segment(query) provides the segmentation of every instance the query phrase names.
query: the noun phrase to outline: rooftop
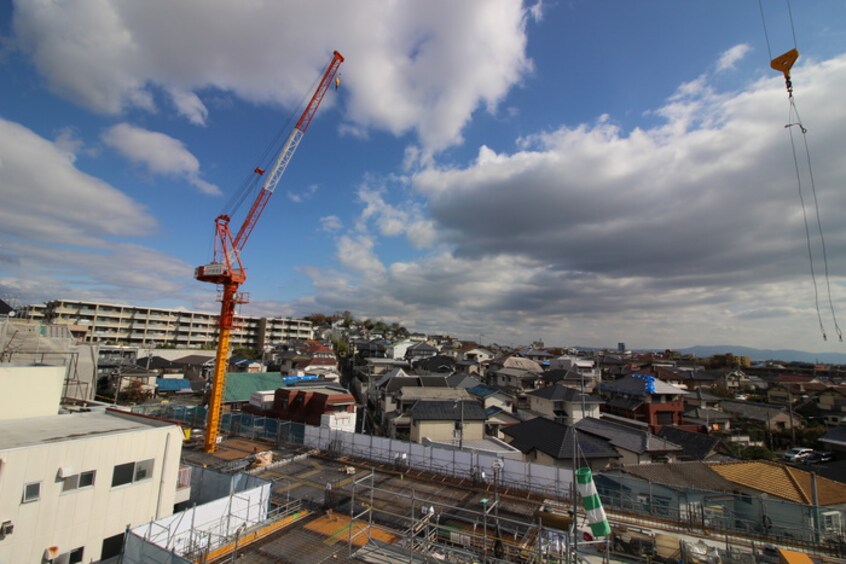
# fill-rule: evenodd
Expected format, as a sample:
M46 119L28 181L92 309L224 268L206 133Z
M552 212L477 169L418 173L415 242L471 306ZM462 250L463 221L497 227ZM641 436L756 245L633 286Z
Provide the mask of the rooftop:
M115 410L109 410L102 412L77 413L40 417L0 421L0 450L16 449L35 445L79 440L86 438L148 430L152 428L172 426L169 422L138 416Z

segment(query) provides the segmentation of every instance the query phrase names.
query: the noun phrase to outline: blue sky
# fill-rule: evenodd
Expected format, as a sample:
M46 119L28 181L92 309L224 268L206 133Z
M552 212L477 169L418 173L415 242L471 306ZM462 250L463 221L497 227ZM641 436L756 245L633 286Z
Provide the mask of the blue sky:
M356 315L400 322L415 329L512 344L542 339L551 345L666 347L727 343L767 348L838 351L808 170L801 170L821 316L828 342L821 337L787 121L788 105L782 78L772 70L757 0L516 2L506 1L244 3L98 0L84 3L31 1L0 5L0 197L0 297L18 304L68 298L216 311L214 288L192 280L192 268L211 259L213 221L277 135L286 135L334 49L344 54L341 89L330 91L243 253L252 301L243 313L274 316L350 310ZM792 5L796 40L802 55L793 73L797 106L808 133L835 316L846 305L843 154L846 119L846 4L839 0L815 0ZM786 1L762 0L771 52L779 54L795 46Z

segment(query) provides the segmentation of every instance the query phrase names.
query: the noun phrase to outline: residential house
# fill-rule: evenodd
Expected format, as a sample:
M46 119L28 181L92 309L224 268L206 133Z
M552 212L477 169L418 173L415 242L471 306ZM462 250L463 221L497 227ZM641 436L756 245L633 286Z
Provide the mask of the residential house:
M380 379L383 374L396 368L402 368L404 371L410 369L410 365L407 361L381 358L366 358L363 363L356 363L353 367L353 372L355 376L350 385L353 392L360 398L366 397L367 392L370 386Z
M621 455L605 440L545 418L539 417L507 427L501 431L506 442L522 452L526 461L566 468L582 467L586 464L595 472L601 471L619 459Z
M388 348L386 352L387 357L396 360L405 360L408 348L421 341L406 338L393 343Z
M690 431L677 427L665 426L657 433L659 437L680 446L682 450L674 453L675 459L679 461L705 461L726 460L734 457L733 452L720 437L706 433Z
M421 358L416 360L412 360L412 364L413 368L421 372L438 373L442 373L451 374L455 369L456 360L453 357L442 354L435 354L437 355Z
M583 374L571 368L567 369L556 368L544 371L541 375L541 386L551 386L556 384L560 384L587 393L593 393L596 389L600 379L588 378Z
M405 358L408 361L413 365L415 361L433 357L439 353L437 348L425 342L420 342L414 344L407 348Z
M179 367L182 372L187 378L192 379L206 378L212 373L215 361L214 356L191 354L173 360L174 364Z
M513 369L525 372L531 372L535 374L541 374L544 370L538 363L530 359L524 358L514 354L509 354L495 358L489 361L487 373L490 381L493 379L492 375L499 370L504 369Z
M601 371L596 364L595 360L571 355L563 355L550 360L549 365L549 370L563 370L567 372L566 380L575 383L581 388L588 392L592 392L601 380Z
M601 407L604 412L646 423L652 432L656 432L665 425L678 426L683 425L682 416L684 408L684 398L690 393L648 375L632 374L619 380L604 382L600 385L601 394L607 402Z
M717 379L712 373L700 370L698 371L695 367L689 368L675 367L655 366L653 369L654 376L667 383L683 389L692 390L702 387L711 387Z
M494 357L493 353L489 350L471 343L470 348L461 351L461 356L462 360L471 361L481 365L491 361Z
M683 423L687 426L697 426L696 432L710 433L714 431L730 431L732 415L721 410L703 407L692 407L685 410L683 414Z
M673 442L651 433L645 428L638 428L607 419L601 419L597 417L590 417L579 420L575 427L580 431L606 440L621 455L616 463L625 464L640 464L658 462L671 462L676 460L676 454L682 451L682 447Z
M465 372L457 372L446 377L447 385L454 388L472 388L476 386L481 385L481 381L477 378Z
M586 417L593 417L598 418L600 414L600 406L603 402L600 398L584 393L563 385L559 384L540 388L526 393L526 397L528 401L528 409L533 412L562 424L571 425Z
M527 409L529 405L526 394L531 391L538 389L541 381L540 376L538 373L512 368L503 368L493 373L493 381L488 383L497 387L512 398L514 406L521 409Z
M272 407L268 410L257 409L252 405L245 406L244 411L281 420L316 426L322 426L327 419L333 422L341 415L347 416L341 418L344 422L343 429L354 433L357 409L355 399L345 388L336 385L324 383L320 385L297 385L282 387L275 390Z
M415 404L421 401L467 401L470 397L465 389L457 389L444 386L426 386L422 381L417 385L404 385L391 394L393 401L385 407L395 406L392 411L382 411L381 416L386 436L393 438L404 436L408 436L411 431L412 418L410 413Z
M555 356L550 353L541 349L526 349L519 352L520 356L534 361L543 367L548 366L550 362Z
M496 388L482 384L473 387L467 388L467 392L478 401L482 404L485 410L496 408L502 411L509 413L513 412L513 399Z
M597 488L606 508L621 508L630 513L638 513L693 526L731 533L739 531L760 535L814 542L842 533L843 509L846 498L846 486L788 466L764 461L740 461L712 464L691 461L670 464L632 465L610 470L595 478ZM814 480L817 488L817 507L813 503Z
M846 416L846 386L842 385L826 386L825 389L814 394L810 394L810 397L796 407L795 411L807 419L812 420L820 421L828 425L838 425Z
M485 439L484 428L486 417L485 413L480 404L472 400L444 401L420 400L415 403L409 412L411 421L410 426L410 441L423 444L424 439L433 442L447 442L462 448L472 441L481 441Z
M701 387L698 387L690 392L684 399L686 409L692 408L694 407L718 409L720 404L724 398L716 395Z
M738 420L757 423L769 431L786 431L801 426L801 417L791 413L786 406L746 401L726 400L721 405L723 411L732 415Z

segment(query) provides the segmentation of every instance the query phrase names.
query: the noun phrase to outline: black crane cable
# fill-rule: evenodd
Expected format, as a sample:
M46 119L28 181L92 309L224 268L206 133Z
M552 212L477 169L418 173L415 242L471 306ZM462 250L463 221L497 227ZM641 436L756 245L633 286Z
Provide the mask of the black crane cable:
M819 293L813 254L811 238L802 186L802 178L793 131L794 126L798 127L804 142L805 157L816 216L817 228L821 245L821 251L828 302L835 330L838 336L839 341L843 342L843 336L837 320L832 298L827 254L824 233L818 201L809 146L807 138L807 130L802 123L795 102L792 83L789 77L789 73L785 73L786 84L789 98L789 107L788 122L784 127L788 130L790 139L798 190L802 211L812 282L814 287L815 305L821 333L823 340L827 340L819 303ZM773 60L769 37L763 8L762 0L758 0L760 14L769 56ZM795 51L797 48L796 35L790 0L786 0L787 9Z

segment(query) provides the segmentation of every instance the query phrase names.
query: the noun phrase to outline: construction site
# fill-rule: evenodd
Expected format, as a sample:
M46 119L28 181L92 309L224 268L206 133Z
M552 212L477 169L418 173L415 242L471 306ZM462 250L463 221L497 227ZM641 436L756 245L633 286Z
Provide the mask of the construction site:
M187 442L182 461L211 472L247 477L263 484L269 493L241 506L233 502L239 494L231 494L228 507L212 519L211 527L192 516L191 526L179 529L174 519L167 525L134 529L135 542L128 542L124 562L162 561L153 556L167 554L168 562L246 562L250 563L355 561L370 562L725 562L840 562L844 561L810 547L776 548L763 539L727 531L702 530L660 519L609 510L610 535L594 540L582 506L574 506L572 492L566 489L553 496L527 490L505 476L497 475L488 480L416 469L400 462L392 463L292 444L282 445L266 439L227 436L215 453L205 453L198 438ZM784 560L801 556L807 560Z

